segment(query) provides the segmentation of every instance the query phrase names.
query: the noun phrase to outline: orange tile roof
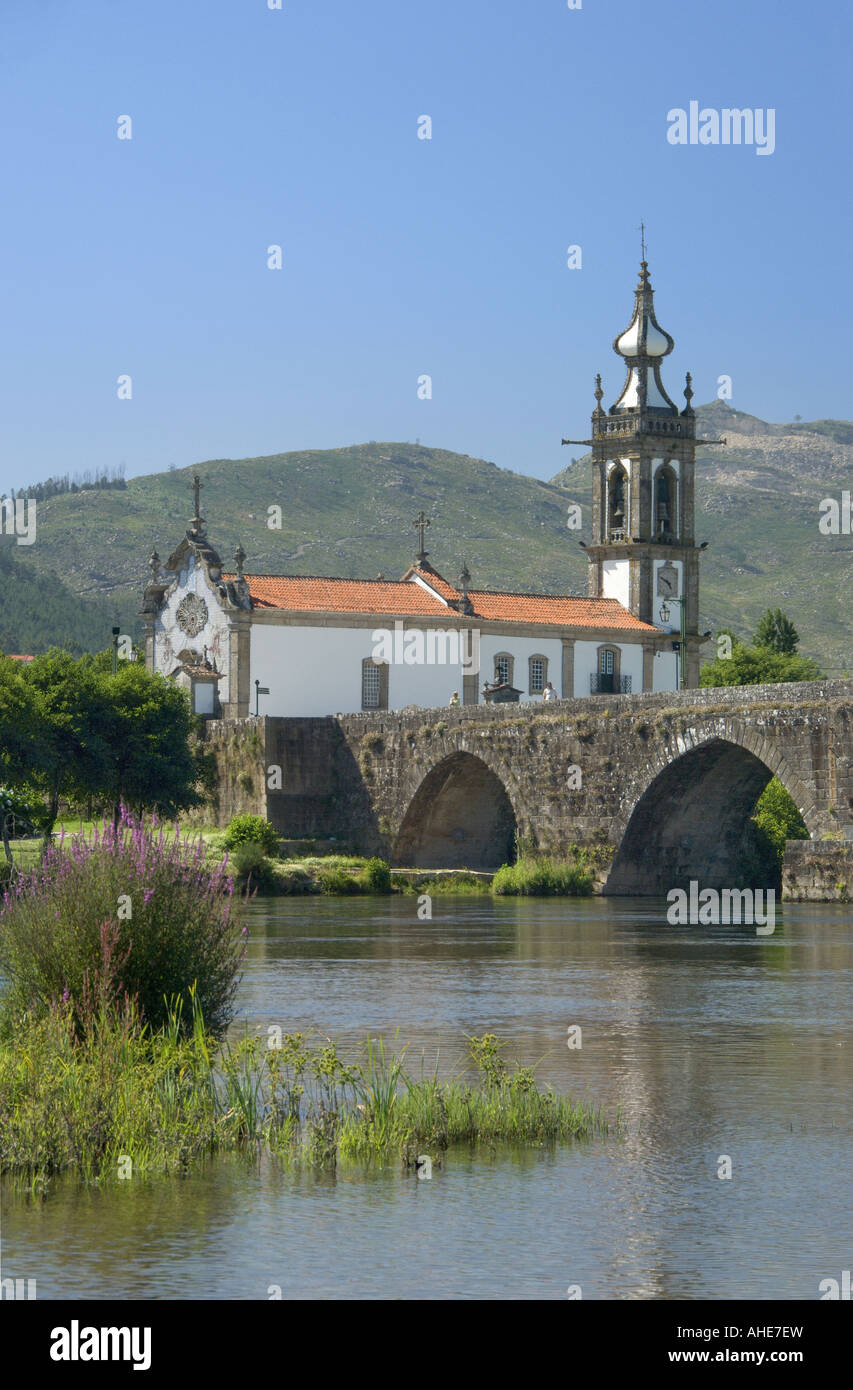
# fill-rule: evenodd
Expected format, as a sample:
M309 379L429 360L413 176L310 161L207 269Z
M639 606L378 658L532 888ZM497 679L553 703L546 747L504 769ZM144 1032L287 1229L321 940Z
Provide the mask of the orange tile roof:
M426 615L433 616L447 611L446 606L418 585L398 580L356 580L321 577L246 575L254 609L285 609L297 611L318 611ZM223 575L223 579L234 579L234 575Z
M479 591L471 591L469 595L477 616L485 620L534 624L552 624L563 627L617 628L650 632L659 632L655 627L638 619L616 599Z
M448 614L447 606L410 578L399 580L360 580L310 576L246 575L253 607L258 610L283 609L295 612L317 611L391 615L440 617ZM471 591L469 595L475 610L473 619L534 625L655 632L659 630L635 617L614 598L596 599L564 595L542 595L493 591ZM438 592L439 580L447 598L459 598L459 592L435 571L425 576ZM234 579L235 575L222 575L225 580Z

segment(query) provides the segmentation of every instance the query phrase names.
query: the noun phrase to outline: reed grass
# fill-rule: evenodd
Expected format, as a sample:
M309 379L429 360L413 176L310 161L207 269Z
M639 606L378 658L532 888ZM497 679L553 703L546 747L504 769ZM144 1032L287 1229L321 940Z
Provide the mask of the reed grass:
M130 1000L103 1006L81 1032L68 1004L56 1003L46 1015L18 1021L15 1033L0 1038L0 1171L16 1182L44 1189L55 1175L70 1174L87 1183L185 1171L219 1153L272 1154L285 1163L329 1167L341 1162L412 1165L421 1153L439 1156L453 1145L508 1144L541 1145L607 1133L607 1123L600 1111L537 1087L532 1069L504 1066L496 1037L469 1038L470 1058L478 1076L441 1080L436 1072L412 1076L405 1065L406 1050L368 1037L355 1064L344 1060L333 1040L316 1041L294 1032L270 1047L265 1036L219 1041L206 1029L196 993L192 993L192 1026L182 1018L183 999L173 997L166 1025L151 1031Z
M501 866L492 880L491 890L494 895L546 896L589 896L593 893L594 875L582 862L563 862L544 857L540 858L520 858L514 864Z

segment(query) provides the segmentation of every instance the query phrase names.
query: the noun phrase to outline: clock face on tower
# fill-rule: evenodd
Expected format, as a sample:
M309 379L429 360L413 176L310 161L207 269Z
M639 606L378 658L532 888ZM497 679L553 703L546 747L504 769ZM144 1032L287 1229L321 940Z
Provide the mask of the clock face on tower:
M658 570L657 583L657 592L659 596L668 597L678 597L678 572L672 564L667 563Z

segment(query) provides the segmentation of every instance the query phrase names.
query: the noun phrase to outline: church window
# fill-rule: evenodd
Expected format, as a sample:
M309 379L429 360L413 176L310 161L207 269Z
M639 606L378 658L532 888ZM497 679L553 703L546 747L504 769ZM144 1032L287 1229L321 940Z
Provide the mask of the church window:
M362 660L362 710L388 709L388 663L376 663L372 657Z
M542 694L547 680L547 669L548 663L547 658L541 655L534 655L529 658L529 694Z
M619 693L621 688L620 677L620 654L618 648L606 647L600 647L598 653L597 672L592 676L591 683L592 693Z
M498 653L495 658L495 683L512 685L513 679L513 668L514 662L512 656L506 653Z

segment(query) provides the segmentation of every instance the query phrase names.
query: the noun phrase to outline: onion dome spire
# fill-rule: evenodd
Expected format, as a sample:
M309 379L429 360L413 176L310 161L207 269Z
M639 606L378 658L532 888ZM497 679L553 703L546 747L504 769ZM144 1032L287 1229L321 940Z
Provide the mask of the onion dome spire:
M628 373L621 395L611 409L617 411L632 409L662 411L678 415L678 409L665 392L660 377L660 364L663 358L673 351L675 341L657 322L654 307L654 293L649 279L648 264L643 259L635 295L635 303L633 316L628 326L613 342L614 351L626 361Z

